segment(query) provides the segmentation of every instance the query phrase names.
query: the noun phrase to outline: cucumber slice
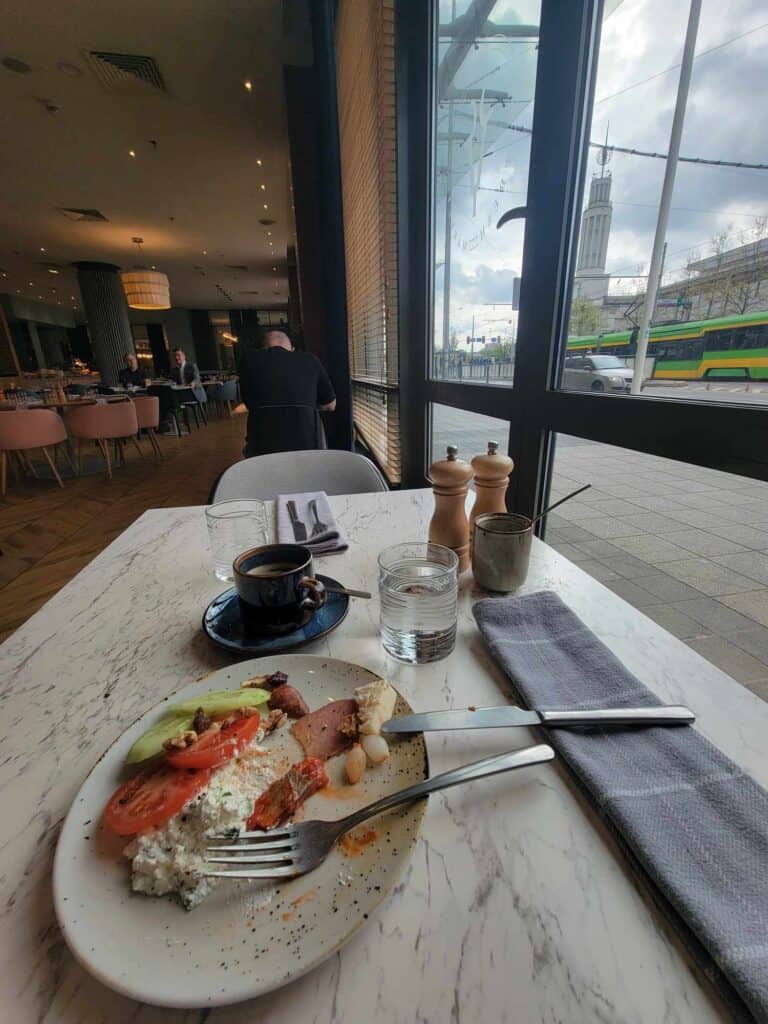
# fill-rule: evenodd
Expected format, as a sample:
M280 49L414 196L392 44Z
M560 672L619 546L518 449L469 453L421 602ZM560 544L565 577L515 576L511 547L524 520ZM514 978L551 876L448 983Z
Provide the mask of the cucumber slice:
M269 691L245 688L233 691L214 691L201 696L169 706L158 721L133 744L126 758L126 765L135 765L157 756L162 752L164 742L191 727L196 710L201 707L209 715L227 714L244 706L255 707L265 703L270 697Z

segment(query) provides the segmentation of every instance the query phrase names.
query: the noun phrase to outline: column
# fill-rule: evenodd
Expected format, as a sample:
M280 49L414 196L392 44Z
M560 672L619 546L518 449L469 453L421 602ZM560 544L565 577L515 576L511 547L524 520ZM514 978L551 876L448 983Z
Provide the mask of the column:
M82 261L74 264L77 269L79 285L87 320L94 357L103 382L108 385L117 384L119 372L123 368L125 353L134 351L133 339L128 316L128 310L119 273L119 267L105 263Z

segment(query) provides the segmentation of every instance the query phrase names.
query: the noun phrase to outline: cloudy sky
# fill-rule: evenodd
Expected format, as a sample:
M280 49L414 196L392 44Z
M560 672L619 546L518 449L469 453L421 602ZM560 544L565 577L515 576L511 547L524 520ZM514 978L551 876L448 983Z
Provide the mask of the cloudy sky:
M455 78L457 88L486 89L483 102L454 104L452 125L447 105L438 113L438 198L436 212L436 343L441 345L445 248L445 193L448 180L452 181L450 324L463 337L470 332L474 314L476 336L511 332L511 309L494 303L511 302L512 278L520 270L523 236L521 221L509 223L498 232L494 223L505 210L525 203L530 140L512 127L531 127L536 50L529 41L495 39L473 48ZM768 127L760 109L768 90L768 6L764 0L704 0L681 150L682 155L768 164ZM689 5L687 0L622 0L607 16L603 27L591 138L619 145L665 153L668 144ZM741 232L753 229L756 218L768 213L768 172L679 164L670 220L665 281L680 276L688 259L708 255L713 234L728 231L735 246ZM664 169L664 161L616 153L611 160L613 215L607 267L615 275L643 273L649 262ZM537 24L538 4L532 0L499 0L490 17L498 24ZM450 22L452 0L441 0L441 20ZM449 132L454 137L451 175L447 174ZM492 89L512 98L493 103ZM456 0L456 14L465 11L469 0ZM598 169L592 150L587 178Z

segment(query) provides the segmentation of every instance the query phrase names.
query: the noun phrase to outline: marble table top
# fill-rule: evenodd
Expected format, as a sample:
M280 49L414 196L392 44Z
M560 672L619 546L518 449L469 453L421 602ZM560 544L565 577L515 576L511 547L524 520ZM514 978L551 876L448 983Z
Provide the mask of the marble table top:
M52 910L51 867L59 826L91 765L128 724L159 697L228 661L200 632L201 612L223 586L213 576L202 507L149 510L0 647L3 708L0 723L2 930L2 1004L14 1022L144 1024L202 1021L219 1024L358 1021L385 1022L506 1021L527 1024L561 1021L648 1024L726 1020L728 1016L648 898L633 882L618 848L560 766L553 764L432 795L422 836L406 874L372 920L325 964L283 989L253 1002L211 1011L177 1012L141 1006L104 988L73 961L58 930ZM527 590L553 588L629 667L664 700L693 706L702 732L767 787L768 706L544 544L535 542ZM386 656L378 640L378 601L353 601L349 616L337 631L306 650L358 662L392 680L417 710L498 703L508 699L509 688L484 648L469 609L478 592L467 575L462 582L457 649L448 659L430 666L405 666ZM331 498L332 509L351 539L348 553L317 559L319 567L352 586L376 590L376 555L387 542L424 537L433 501L428 490ZM527 731L492 730L427 736L433 773L540 739Z

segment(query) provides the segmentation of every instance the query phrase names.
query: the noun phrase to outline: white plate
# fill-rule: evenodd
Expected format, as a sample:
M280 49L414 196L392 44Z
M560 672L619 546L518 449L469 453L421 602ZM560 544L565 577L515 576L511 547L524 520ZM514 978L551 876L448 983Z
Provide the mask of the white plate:
M234 1003L268 992L311 970L343 945L386 896L407 864L419 833L426 805L424 800L394 810L359 827L375 829L376 839L350 857L337 847L316 871L288 882L223 882L200 906L188 912L170 898L147 897L130 892L130 863L120 854L125 843L101 827L101 812L119 782L125 755L135 739L160 716L166 701L145 712L97 762L74 800L58 841L53 873L54 905L65 938L76 959L101 982L136 1000L169 1007L194 1008ZM214 673L171 696L181 700L212 690L237 688L242 681L256 674L282 670L300 691L313 711L331 699L351 698L354 688L377 678L365 668L339 660L296 654L244 661ZM307 802L305 818L336 819L388 793L424 779L429 772L422 735L390 740L391 758L384 766L369 769L355 788L342 782L343 756L326 764L331 783L326 794L318 793ZM411 707L400 697L396 713L410 713ZM291 738L298 761L304 756L299 745Z

